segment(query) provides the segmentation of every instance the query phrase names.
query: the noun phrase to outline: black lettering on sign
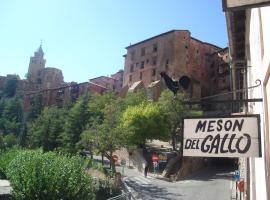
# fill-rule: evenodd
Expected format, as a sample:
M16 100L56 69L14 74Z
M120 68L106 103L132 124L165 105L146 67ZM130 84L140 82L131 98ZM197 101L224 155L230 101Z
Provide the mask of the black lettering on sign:
M218 154L219 150L220 138L220 134L217 134L213 140L211 145L211 149L209 153L212 153L214 149L215 149L214 153L217 154Z
M227 153L228 151L229 150L224 150L224 145L227 139L229 134L225 134L222 140L220 149L220 153Z
M241 131L243 126L244 120L243 118L240 123L238 122L240 121L236 120L233 127L233 130L234 132L237 126L239 132L240 131Z
M211 135L209 135L205 137L202 143L201 147L201 151L205 153L209 151L210 147L210 145L209 144L205 145L205 144L208 140L211 141L213 140L213 136Z
M231 129L232 125L232 121L231 120L227 120L224 125L224 129L227 131L229 131Z
M199 149L199 144L200 140L198 138L196 145L196 149Z
M247 143L244 149L240 149L240 144L241 140L245 137L242 136L239 138L236 144L236 147L239 153L243 154L247 152L249 149L251 145L251 139L250 135L249 135L245 133L245 134L242 135L246 136L247 140Z
M213 132L214 130L214 128L213 123L217 122L214 120L210 120L208 124L208 127L207 132Z
M185 148L186 149L190 149L192 142L192 140L190 139L186 139Z
M217 130L219 133L222 129L222 126L223 120L221 119L217 121Z
M192 142L191 149L196 149L196 140L193 140Z
M228 149L230 153L234 153L237 151L234 149L232 149L232 143L236 135L237 134L232 134L232 135L229 142Z
M201 119L197 124L197 126L195 132L196 134L199 130L203 132L205 131L207 121L205 121L202 123Z

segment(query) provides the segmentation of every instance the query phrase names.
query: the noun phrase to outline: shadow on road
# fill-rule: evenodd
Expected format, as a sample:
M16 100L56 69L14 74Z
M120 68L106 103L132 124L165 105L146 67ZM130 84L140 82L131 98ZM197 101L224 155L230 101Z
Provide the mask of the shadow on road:
M173 199L169 196L173 196L176 197L175 194L171 193L168 192L166 188L162 187L155 186L150 184L148 185L143 185L139 184L136 182L132 180L125 184L129 185L128 186L133 188L138 194L137 198L144 199L149 199L150 196L152 200L153 199L160 199L169 200ZM179 197L183 195L181 195L176 196Z
M233 167L226 167L214 166L210 166L206 168L194 173L189 176L188 176L183 180L186 180L211 181L215 179L219 179L230 180L232 179L232 172L236 169Z

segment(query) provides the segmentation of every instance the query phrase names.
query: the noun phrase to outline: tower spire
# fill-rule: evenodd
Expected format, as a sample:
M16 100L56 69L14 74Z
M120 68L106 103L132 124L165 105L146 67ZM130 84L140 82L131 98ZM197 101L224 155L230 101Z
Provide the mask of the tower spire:
M42 47L42 42L43 42L41 38L40 46L38 50L39 53L44 54Z

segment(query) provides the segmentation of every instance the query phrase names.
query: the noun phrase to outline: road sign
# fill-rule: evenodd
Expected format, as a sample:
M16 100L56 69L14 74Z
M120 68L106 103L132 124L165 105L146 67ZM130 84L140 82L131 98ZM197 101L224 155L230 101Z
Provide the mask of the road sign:
M167 156L165 155L160 154L158 157L159 157L159 161L157 162L167 162Z
M241 180L237 185L238 188L240 192L244 192L244 184L245 186L244 180Z
M158 155L154 154L152 156L152 160L153 162L157 162L159 159Z
M235 181L239 181L240 179L240 171L239 170L235 170L234 175L233 177Z
M118 161L118 156L117 155L113 155L112 158L113 161L116 162Z
M121 165L124 165L122 166L126 165L126 160L124 159L121 160Z

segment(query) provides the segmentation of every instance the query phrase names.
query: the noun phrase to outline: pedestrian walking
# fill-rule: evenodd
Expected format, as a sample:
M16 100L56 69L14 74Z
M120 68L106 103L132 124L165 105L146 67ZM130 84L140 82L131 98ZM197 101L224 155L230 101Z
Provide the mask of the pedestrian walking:
M145 167L144 172L144 176L147 177L148 169L149 171L149 165L147 161Z

